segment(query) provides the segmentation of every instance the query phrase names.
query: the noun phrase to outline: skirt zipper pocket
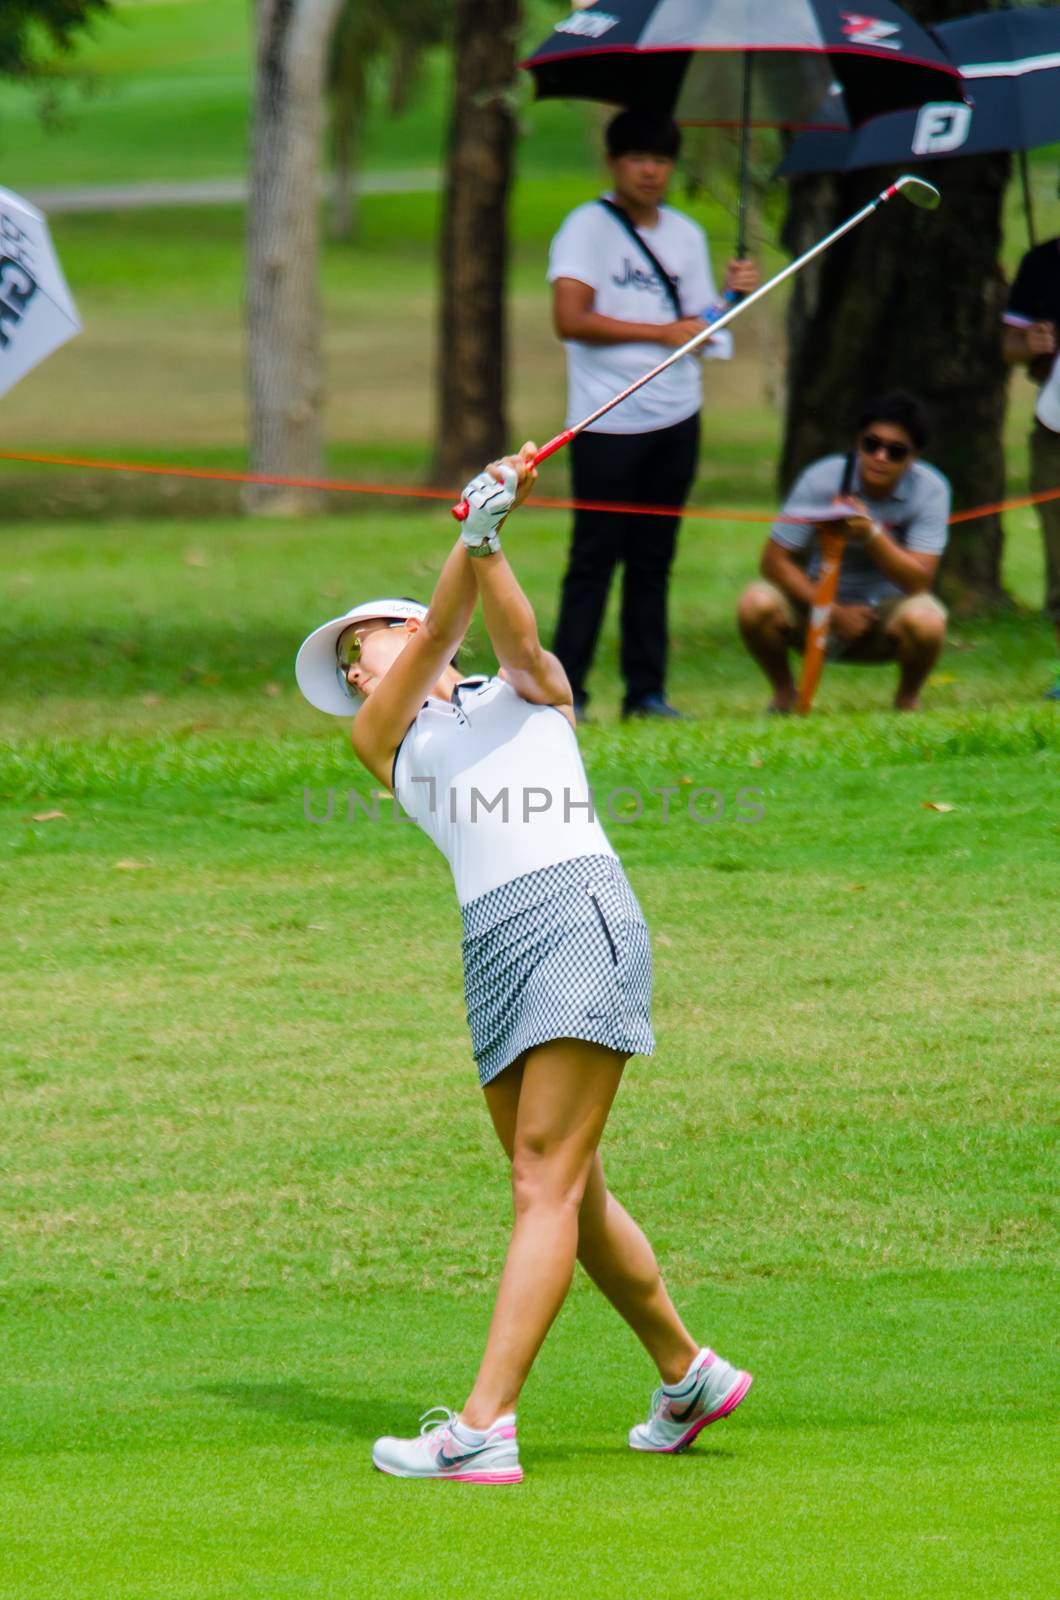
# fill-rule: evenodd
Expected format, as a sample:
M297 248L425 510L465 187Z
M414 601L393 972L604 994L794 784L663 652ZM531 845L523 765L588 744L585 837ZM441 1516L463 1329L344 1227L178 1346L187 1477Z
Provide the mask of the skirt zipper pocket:
M594 885L587 886L587 892L592 901L610 949L613 965L617 967L618 963L618 956L616 946L597 896Z

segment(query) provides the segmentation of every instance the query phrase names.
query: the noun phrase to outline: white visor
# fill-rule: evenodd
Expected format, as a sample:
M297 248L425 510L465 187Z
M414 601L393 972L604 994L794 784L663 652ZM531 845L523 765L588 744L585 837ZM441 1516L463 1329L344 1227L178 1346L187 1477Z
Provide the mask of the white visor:
M339 668L336 651L338 641L343 632L355 622L379 619L401 622L413 617L423 621L429 608L417 602L395 597L364 603L319 627L305 639L298 652L295 667L297 683L302 694L314 707L330 714L346 718L355 716L362 699L346 682Z

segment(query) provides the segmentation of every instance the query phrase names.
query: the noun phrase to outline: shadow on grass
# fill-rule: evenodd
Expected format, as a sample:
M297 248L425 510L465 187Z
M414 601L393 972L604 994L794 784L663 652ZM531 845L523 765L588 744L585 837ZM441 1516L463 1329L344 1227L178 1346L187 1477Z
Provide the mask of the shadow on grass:
M199 1392L220 1400L297 1424L322 1425L340 1430L355 1438L373 1440L386 1433L410 1433L410 1419L421 1416L422 1401L383 1398L357 1399L319 1393L298 1382L272 1383L232 1382L200 1386Z
M319 1393L298 1382L266 1383L231 1382L200 1386L198 1393L298 1425L319 1425L340 1430L355 1439L373 1441L386 1433L409 1438L416 1431L422 1400L344 1397ZM622 1440L610 1444L573 1443L569 1446L531 1446L527 1454L532 1463L573 1463L588 1457L625 1458L630 1452ZM736 1451L699 1444L694 1449L678 1454L683 1463L698 1461L702 1465L735 1459ZM678 1470L696 1470L686 1465Z
M698 1445L688 1450L669 1455L649 1452L634 1452L622 1441L605 1445L580 1443L569 1446L536 1446L531 1444L524 1449L520 1440L520 1455L524 1464L536 1465L546 1463L573 1463L587 1457L604 1457L615 1460L630 1460L636 1455L638 1459L646 1458L671 1463L676 1460L689 1463L698 1461L703 1467L713 1462L730 1461L738 1458L738 1453L729 1449ZM683 1471L695 1469L687 1466L676 1469ZM676 1470L670 1464L669 1471Z

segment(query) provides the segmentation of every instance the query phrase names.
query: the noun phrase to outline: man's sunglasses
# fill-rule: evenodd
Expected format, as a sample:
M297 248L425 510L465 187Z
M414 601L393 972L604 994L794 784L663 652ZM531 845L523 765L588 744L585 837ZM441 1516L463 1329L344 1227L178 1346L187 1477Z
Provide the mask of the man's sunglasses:
M882 451L890 462L897 464L903 462L909 457L912 452L910 447L900 443L886 440L873 433L866 433L861 437L860 444L861 449L869 456L876 456Z
M350 692L347 677L348 670L361 659L362 641L358 633L351 628L339 636L336 646L336 669L339 680L347 694ZM386 623L387 628L404 627L404 620L391 620Z

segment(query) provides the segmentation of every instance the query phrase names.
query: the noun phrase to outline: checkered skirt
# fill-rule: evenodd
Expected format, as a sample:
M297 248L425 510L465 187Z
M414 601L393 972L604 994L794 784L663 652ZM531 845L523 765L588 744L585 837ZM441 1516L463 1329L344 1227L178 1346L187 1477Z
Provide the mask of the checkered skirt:
M641 908L620 864L614 856L594 854L559 862L511 880L462 907L464 934L462 948L468 1021L481 1085L487 1084L528 1048L564 1037L593 1041L624 1053L652 1054L655 1042L651 1024L652 960L649 934Z

